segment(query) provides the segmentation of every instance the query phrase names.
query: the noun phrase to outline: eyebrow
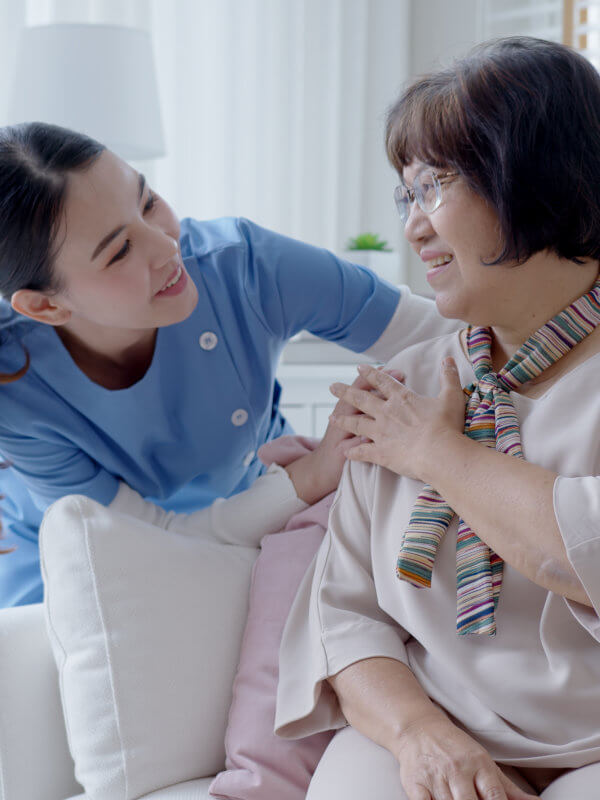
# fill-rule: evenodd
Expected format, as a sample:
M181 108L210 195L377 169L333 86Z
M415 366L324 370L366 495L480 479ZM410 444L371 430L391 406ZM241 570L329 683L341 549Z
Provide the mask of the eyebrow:
M91 257L92 262L127 226L122 225L112 231L102 239L95 249ZM140 174L138 182L139 186L138 202L140 201L143 195L146 182L144 175Z

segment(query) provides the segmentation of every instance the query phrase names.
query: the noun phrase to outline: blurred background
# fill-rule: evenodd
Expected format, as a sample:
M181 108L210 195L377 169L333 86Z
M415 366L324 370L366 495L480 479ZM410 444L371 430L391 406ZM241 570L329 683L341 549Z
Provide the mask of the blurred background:
M128 111L159 148L147 159L143 151L121 153L143 171L181 216L204 218L239 214L287 234L342 253L349 239L367 231L377 233L398 255L385 268L391 277L426 292L419 262L409 257L391 198L397 180L385 158L382 136L386 109L408 79L466 52L474 43L494 36L523 33L571 43L596 59L599 2L568 0L245 0L0 0L0 124L13 123L37 113L31 97L40 91L51 108L60 108L67 116L84 103L77 93L84 91L100 131L88 131L106 142L105 129ZM119 41L113 26L137 29L146 35L150 49L139 51L126 40ZM28 28L64 25L60 43L26 35ZM80 24L100 26L109 36L94 49L82 37ZM105 99L103 84L110 72L121 88ZM146 78L157 83L157 100L140 89ZM81 76L78 64L86 55L94 60ZM80 78L77 91L69 82L75 75Z

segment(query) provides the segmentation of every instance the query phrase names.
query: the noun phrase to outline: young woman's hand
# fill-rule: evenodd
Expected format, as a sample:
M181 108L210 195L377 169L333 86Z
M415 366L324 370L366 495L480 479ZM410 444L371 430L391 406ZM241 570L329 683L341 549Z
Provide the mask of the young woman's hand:
M452 358L446 358L441 367L441 391L437 397L431 398L418 395L388 374L363 364L358 370L368 384L370 391L354 385L350 386L340 383L333 384L330 389L334 395L353 407L354 414L346 415L334 410L331 420L344 432L363 438L363 442L347 450L347 458L377 464L404 476L426 480L428 460L435 459L447 436L461 435L464 427L465 401L456 365Z
M285 467L295 486L298 496L309 504L313 504L337 488L348 452L361 443L362 439L346 431L331 420L321 441L314 451L303 456ZM360 413L355 407L341 399L335 406L333 416L347 418ZM376 391L369 382L359 375L353 383L351 388L367 393ZM396 381L400 381L404 378L401 372L392 371L388 374Z
M537 796L529 794L518 787L503 773L484 748L449 720L441 715L434 715L414 723L404 730L400 736L394 754L400 765L400 778L409 800L532 800Z

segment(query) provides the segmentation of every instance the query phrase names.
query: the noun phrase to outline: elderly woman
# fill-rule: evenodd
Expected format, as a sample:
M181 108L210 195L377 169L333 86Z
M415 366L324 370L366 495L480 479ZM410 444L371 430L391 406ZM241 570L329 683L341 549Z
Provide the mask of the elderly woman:
M519 800L538 795L547 800L593 800L600 792L600 511L600 471L600 278L600 76L585 59L563 46L527 37L487 43L451 69L417 80L389 112L387 148L401 179L395 197L409 243L421 257L441 314L470 321L467 329L406 350L390 363L406 375L406 387L366 367L362 372L379 391L375 394L338 385L334 391L365 413L338 418L338 425L368 440L353 451L332 510L328 534L294 604L282 645L277 732L291 738L339 727L313 778L308 799Z

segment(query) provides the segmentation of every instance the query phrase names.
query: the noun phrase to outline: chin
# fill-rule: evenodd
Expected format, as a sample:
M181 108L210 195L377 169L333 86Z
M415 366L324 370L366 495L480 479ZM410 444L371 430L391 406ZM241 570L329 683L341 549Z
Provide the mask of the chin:
M450 319L457 319L469 322L470 321L467 315L468 310L464 303L457 302L457 299L448 296L442 293L435 295L435 301L437 309L441 316Z
M163 327L179 323L185 321L193 312L197 305L199 297L197 288L194 283L190 280L185 292L177 298L178 302L169 307L168 312L168 316L164 316L162 321L157 326Z
M470 297L465 297L464 294L439 292L435 297L436 307L441 316L450 319L458 319L475 326L488 327L493 324L493 320L498 314L495 308L490 306L490 299L489 295L484 298Z
M179 320L180 322L188 318L196 308L199 299L198 290L195 284L189 278L188 290L182 299L186 301L182 303L181 316Z

